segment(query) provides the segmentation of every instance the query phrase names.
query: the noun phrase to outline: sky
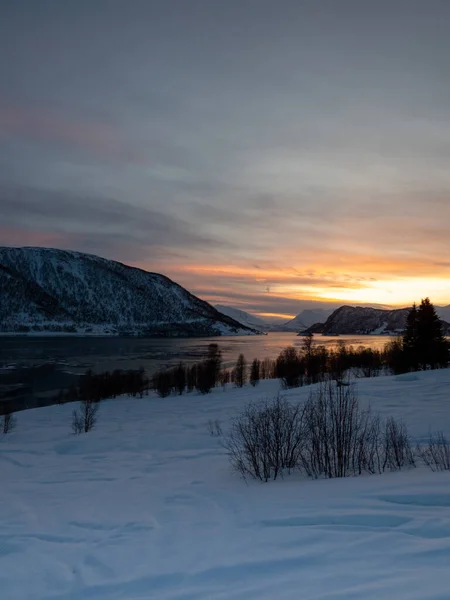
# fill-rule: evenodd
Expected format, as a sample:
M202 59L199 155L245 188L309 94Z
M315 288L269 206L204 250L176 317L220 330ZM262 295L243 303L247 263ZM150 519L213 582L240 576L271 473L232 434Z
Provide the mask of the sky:
M231 305L264 316L288 318L307 308L352 304L407 306L427 295L437 304L450 304L450 34L450 2L446 0L141 0L0 0L0 82L0 245L58 247L92 253L167 275L207 301Z

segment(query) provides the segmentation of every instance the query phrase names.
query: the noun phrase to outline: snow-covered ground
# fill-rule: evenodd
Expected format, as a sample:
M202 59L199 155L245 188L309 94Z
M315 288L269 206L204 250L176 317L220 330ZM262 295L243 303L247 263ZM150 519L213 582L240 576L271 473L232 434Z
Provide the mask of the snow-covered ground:
M97 428L86 435L71 435L71 405L19 412L17 429L0 439L0 598L7 600L141 600L252 599L353 600L448 600L450 596L450 473L433 473L424 466L405 472L346 479L310 481L293 475L271 483L244 482L231 472L219 438L210 436L206 422L218 419L226 433L230 420L250 400L271 396L279 390L279 382L267 381L255 388L169 398L117 399L102 403ZM358 381L359 396L384 414L404 417L414 437L426 436L430 427L450 432L450 370ZM307 397L310 387L286 393L293 399Z

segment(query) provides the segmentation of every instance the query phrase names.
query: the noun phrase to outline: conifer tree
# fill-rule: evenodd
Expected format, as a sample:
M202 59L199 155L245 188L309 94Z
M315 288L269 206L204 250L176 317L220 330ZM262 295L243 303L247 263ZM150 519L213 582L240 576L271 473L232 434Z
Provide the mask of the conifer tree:
M414 303L408 314L406 322L406 327L403 336L403 351L405 364L409 370L417 370L419 365L418 354L418 319L419 317L416 303Z
M428 298L421 300L421 304L417 312L417 355L419 367L423 369L447 366L449 356L449 350L448 343L445 338L442 331L442 325L432 303Z

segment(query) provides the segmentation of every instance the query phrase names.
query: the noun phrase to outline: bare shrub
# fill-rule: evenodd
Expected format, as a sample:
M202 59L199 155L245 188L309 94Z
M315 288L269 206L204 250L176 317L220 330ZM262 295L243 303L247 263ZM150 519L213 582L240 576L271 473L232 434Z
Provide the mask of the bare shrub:
M428 443L425 447L418 445L416 451L418 455L431 470L435 472L438 471L450 470L450 444L442 431L439 431L435 433L430 433Z
M78 409L74 409L72 413L72 430L74 434L86 433L93 429L97 421L97 415L99 407L99 403L93 402L89 400L84 400L80 402Z
M388 419L383 425L379 416L371 412L370 408L362 410L354 385L337 385L330 380L320 384L311 394L305 406L304 426L307 442L302 454L302 468L309 476L344 477L351 475L359 475L365 472L373 474L382 472L386 469L395 470L414 465L414 458L405 424L392 418Z
M299 464L303 440L302 416L303 412L299 406L292 405L279 396L274 399L258 405L254 404L249 405L242 414L233 421L230 434L224 444L228 451L233 468L245 478L250 477L263 481L274 480L286 470L291 471Z
M261 405L250 404L233 423L231 432L225 443L233 467L244 477L250 477L264 481L275 479L285 471L297 468L310 477L340 478L354 475L382 473L385 469L396 470L415 465L414 458L405 424L392 418L383 421L368 408L362 409L354 384L344 385L328 380L319 384L311 393L304 406L290 404L280 397ZM450 463L450 445L443 448ZM440 463L447 464L442 457Z
M371 429L370 425L371 411L364 411L360 409L358 397L353 386L346 387L338 386L333 381L328 381L319 385L310 395L305 408L305 421L308 443L302 456L304 470L309 476L343 477L353 474L359 474L367 467L368 457L372 450L366 447L369 443L368 433Z
M401 469L405 467L415 465L414 455L411 446L406 426L403 421L397 421L393 418L389 418L385 423L384 442L384 457L383 470L388 469L392 471Z
M223 434L222 428L220 423L217 419L215 420L209 420L207 426L208 426L208 430L211 436L215 436L219 437Z

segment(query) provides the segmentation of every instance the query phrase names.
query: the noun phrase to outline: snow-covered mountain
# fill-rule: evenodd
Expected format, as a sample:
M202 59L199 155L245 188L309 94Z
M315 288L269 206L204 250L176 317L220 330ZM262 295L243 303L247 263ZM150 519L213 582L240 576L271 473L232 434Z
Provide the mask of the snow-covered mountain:
M251 334L255 332L196 297L163 275L148 272L99 257L82 253L46 248L16 248L0 247L0 332L62 332L110 334L134 334L168 336Z
M288 331L300 331L305 329L316 323L324 323L329 316L334 312L334 309L306 309L301 312L293 319L285 323L281 327L282 329Z
M324 324L322 332L329 335L338 334L379 334L391 332L401 332L404 328L409 308L389 310L378 309L366 307L361 307L341 306L330 315Z
M406 308L390 310L377 309L368 307L359 307L343 306L333 312L323 324L315 324L309 329L313 333L322 333L327 335L348 334L394 334L401 333L404 329L408 313L410 309ZM445 333L448 333L449 323L442 321Z
M442 307L438 306L435 306L436 311L440 319L441 319L447 322L450 322L450 305Z
M271 329L271 325L260 318L245 311L232 307L219 304L214 307L221 313L228 316L242 324L248 327L262 331L266 331Z

